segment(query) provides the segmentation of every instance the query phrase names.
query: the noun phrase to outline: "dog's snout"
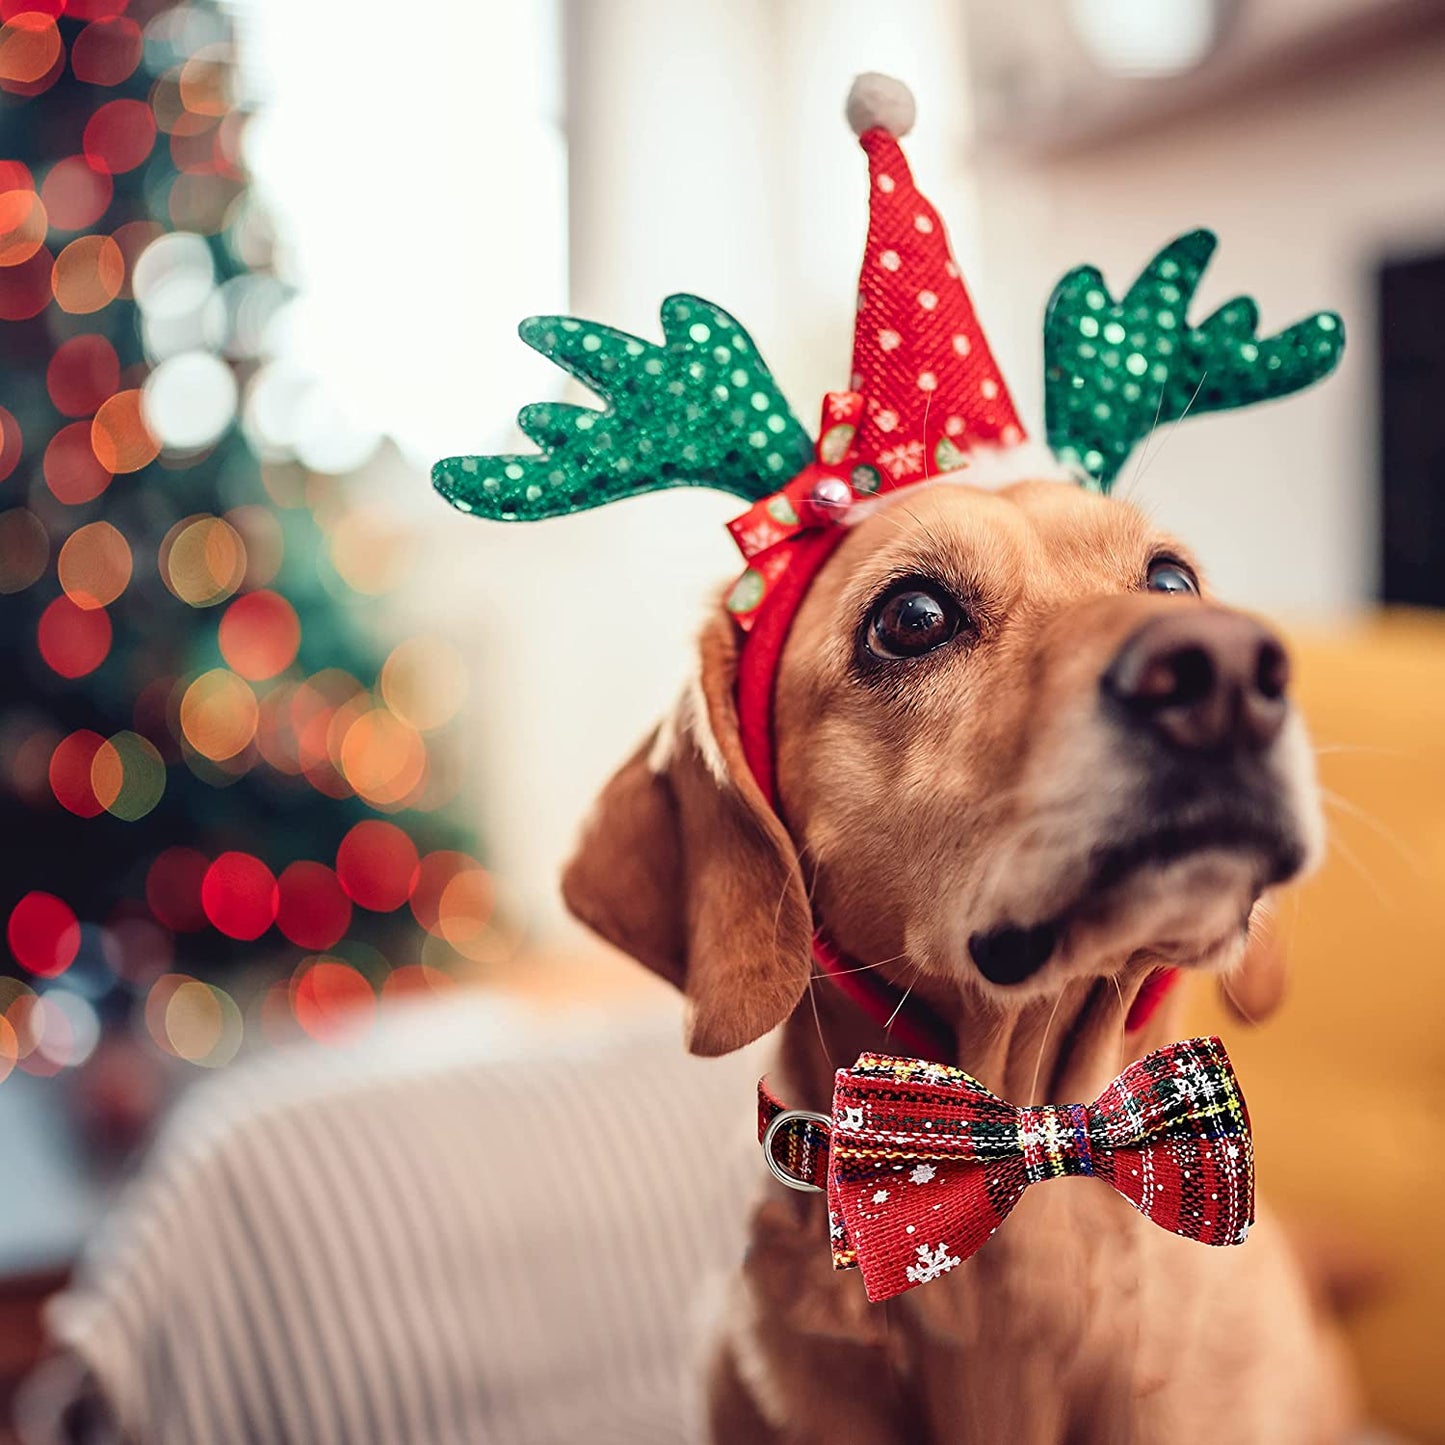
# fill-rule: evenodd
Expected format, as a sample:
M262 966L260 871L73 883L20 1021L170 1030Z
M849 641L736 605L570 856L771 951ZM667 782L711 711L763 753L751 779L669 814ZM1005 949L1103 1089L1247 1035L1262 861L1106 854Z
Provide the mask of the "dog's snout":
M1277 737L1287 714L1288 657L1282 644L1266 627L1241 614L1215 607L1181 607L1177 615L1158 616L1129 637L1103 676L1103 691L1122 708L1131 725L1152 732L1177 748L1205 751L1260 750Z

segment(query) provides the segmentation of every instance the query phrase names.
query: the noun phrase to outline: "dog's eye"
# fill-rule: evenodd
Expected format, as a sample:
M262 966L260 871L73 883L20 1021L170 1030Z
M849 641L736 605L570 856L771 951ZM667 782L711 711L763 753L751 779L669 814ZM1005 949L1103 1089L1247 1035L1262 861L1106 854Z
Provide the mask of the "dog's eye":
M1148 590L1169 593L1198 594L1198 584L1188 569L1181 564L1169 559L1159 559L1152 563L1149 569L1146 585Z
M886 659L916 658L946 643L956 635L963 621L961 609L951 596L941 589L912 583L890 593L876 605L869 622L866 638L868 649L875 656Z

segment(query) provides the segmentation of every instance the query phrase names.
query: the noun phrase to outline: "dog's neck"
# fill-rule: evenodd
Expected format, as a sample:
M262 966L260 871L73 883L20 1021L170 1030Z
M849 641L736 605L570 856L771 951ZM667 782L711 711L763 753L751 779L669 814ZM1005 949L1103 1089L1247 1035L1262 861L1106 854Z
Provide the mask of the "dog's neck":
M1020 1104L1089 1102L1131 1061L1176 1037L1177 989L1142 1028L1125 1033L1128 1011L1151 969L1133 966L1116 979L1077 979L1058 993L1003 1007L965 989L927 981L916 983L913 991L953 1028L957 1044L955 1062L1004 1099ZM824 979L815 976L807 996L782 1029L778 1074L789 1105L823 1111L830 1109L835 1071L850 1066L862 1052L901 1053L882 1028Z

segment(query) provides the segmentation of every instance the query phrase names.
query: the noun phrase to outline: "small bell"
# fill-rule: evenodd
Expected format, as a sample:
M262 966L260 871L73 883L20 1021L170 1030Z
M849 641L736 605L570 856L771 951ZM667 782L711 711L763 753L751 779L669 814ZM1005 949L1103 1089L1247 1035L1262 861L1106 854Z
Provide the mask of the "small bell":
M812 487L806 499L807 520L817 524L842 523L854 500L853 490L845 480L835 476L826 476L819 479Z

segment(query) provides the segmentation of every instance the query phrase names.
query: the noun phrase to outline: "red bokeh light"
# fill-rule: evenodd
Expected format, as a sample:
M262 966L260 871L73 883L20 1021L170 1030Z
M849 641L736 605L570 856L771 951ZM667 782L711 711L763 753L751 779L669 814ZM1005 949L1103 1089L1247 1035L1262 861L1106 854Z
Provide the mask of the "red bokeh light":
M41 976L52 977L63 973L73 962L79 950L81 931L76 915L62 900L47 892L31 891L21 898L11 913L7 927L7 941L16 960L30 972Z
M350 898L360 906L378 912L392 911L408 901L419 874L418 852L410 837L397 825L380 820L367 820L353 826L338 847L336 870L342 886Z
M291 1004L297 1021L306 1033L317 1040L328 1042L362 1030L373 1021L376 1009L376 998L372 987L358 971L346 964L330 959L318 959L303 968L292 981Z
M247 941L257 939L275 921L279 902L279 893L275 877L261 860L249 854L234 851L221 854L207 869L201 890L201 899L207 918L221 932L230 937Z
M112 18L123 14L128 8L129 0L68 0L66 7L66 14L69 18L82 21L94 21Z
M97 797L91 779L92 764L105 739L93 730L81 729L70 734L58 743L51 756L48 773L51 789L57 801L70 812L85 819L98 816L105 808Z
M318 950L332 947L344 936L351 920L352 906L335 873L323 864L309 861L297 861L288 866L278 878L279 902L276 923L287 939L301 947Z
M382 985L382 1000L390 1001L400 997L433 996L453 990L458 986L456 979L451 975L432 966L421 964L411 964L397 967L388 974Z
M47 247L41 246L29 259L14 266L0 268L0 320L9 321L27 320L39 314L52 300L51 278L55 259Z
M15 417L4 407L0 407L0 481L5 480L14 470L20 459L23 446L23 440L20 427Z
M23 14L33 14L55 20L67 11L67 0L0 0L0 21L9 21Z
M269 590L261 590L239 597L228 607L219 625L218 640L222 655L234 671L248 680L258 681L274 677L294 660L300 643L300 623L294 608L286 599Z
M418 875L410 900L412 912L420 926L430 933L441 937L441 902L448 886L461 874L475 872L485 878L485 873L480 863L469 855L457 851L439 850L430 853L421 859Z
M104 213L113 198L113 184L108 173L94 168L84 156L77 155L62 159L53 166L42 184L41 197L53 227L61 230L80 231L94 225Z
M146 880L146 901L156 920L175 932L198 932L205 928L208 919L202 900L202 888L211 860L191 847L173 846L160 853L151 863Z
M43 5L34 3L4 17L4 24L0 34L0 85L16 94L36 94L52 82L64 57L64 47L56 26L54 13L45 13Z
M47 485L58 500L66 504L75 505L90 501L102 494L110 484L113 475L95 457L91 439L92 426L87 420L69 424L55 433L47 447L43 462L43 471Z
M118 357L111 343L102 336L84 333L57 346L47 369L47 386L51 399L57 410L70 417L89 417L119 388L120 372Z
M118 17L99 20L86 26L71 46L71 63L73 72L79 80L95 85L112 86L119 84L133 73L140 61L142 53L142 38L139 26L130 18Z
M94 168L116 174L126 172L141 164L151 152L156 134L155 119L150 106L141 100L119 99L100 106L86 124L83 139L84 154Z
M32 174L27 166L18 160L0 159L0 194L15 189L34 189L34 183Z
M112 639L112 626L104 608L83 609L64 595L53 600L42 615L37 628L37 643L42 657L49 667L61 676L74 679L90 673L104 661L109 652Z

